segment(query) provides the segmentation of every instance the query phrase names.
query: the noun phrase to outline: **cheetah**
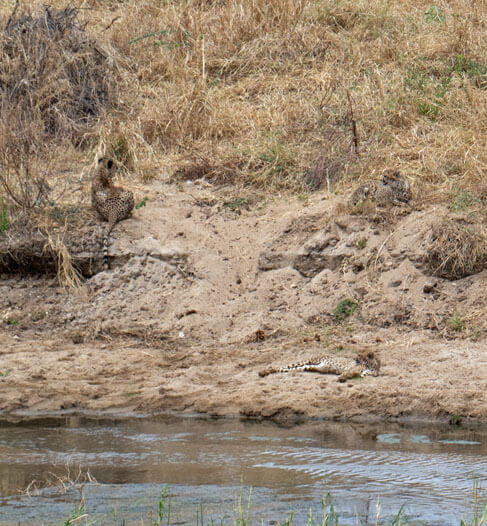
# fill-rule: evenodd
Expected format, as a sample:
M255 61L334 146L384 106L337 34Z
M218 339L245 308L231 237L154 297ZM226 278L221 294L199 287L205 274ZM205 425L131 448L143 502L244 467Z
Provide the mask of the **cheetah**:
M116 223L129 217L134 207L134 197L132 192L121 187L114 186L112 181L116 171L115 162L111 159L103 157L98 160L98 165L92 182L91 191L92 206L105 221L108 221L108 225L104 240L103 251L103 270L109 269L108 249L110 234Z
M376 357L372 351L362 351L353 359L329 355L324 355L310 361L293 364L278 368L269 368L259 372L259 376L264 377L270 374L295 371L316 372L323 374L332 374L339 375L338 381L342 382L355 377L363 377L369 374L374 376L378 376L380 367L380 360Z
M361 185L353 192L349 200L350 205L355 206L360 203L368 200L383 206L394 204L407 203L412 197L409 181L405 177L401 176L399 171L389 171L385 172L380 181L372 181L369 183Z

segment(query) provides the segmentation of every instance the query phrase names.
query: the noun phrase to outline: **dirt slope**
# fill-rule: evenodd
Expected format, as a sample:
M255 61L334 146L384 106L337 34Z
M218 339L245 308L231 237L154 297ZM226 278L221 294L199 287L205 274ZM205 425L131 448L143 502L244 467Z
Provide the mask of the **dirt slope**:
M369 216L348 214L341 198L318 192L305 201L292 197L247 195L243 189L216 190L201 181L177 185L158 182L148 188L148 205L136 211L133 217L117 226L111 247L112 269L89 278L78 293L60 290L54 279L4 276L0 284L0 410L10 414L28 411L87 410L203 412L218 415L238 414L269 417L313 416L331 418L468 418L487 422L487 362L482 314L472 323L468 315L483 309L483 282L487 271L455 281L431 277L423 262L433 221L448 212L440 208L394 210ZM350 356L365 346L376 351L383 365L380 376L339 384L335 376L297 373L260 378L257 371L270 364L281 365L327 352ZM348 298L356 302L350 317L340 309L340 302Z

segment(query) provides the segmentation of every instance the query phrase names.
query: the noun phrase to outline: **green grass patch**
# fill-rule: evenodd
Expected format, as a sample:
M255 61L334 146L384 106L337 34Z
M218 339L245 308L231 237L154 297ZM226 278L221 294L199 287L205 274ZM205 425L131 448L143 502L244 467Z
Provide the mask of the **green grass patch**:
M464 323L463 319L460 314L456 313L455 315L447 320L447 326L451 329L456 332L460 332L463 331L464 327Z
M242 198L238 198L233 201L224 202L223 207L233 211L241 210L239 209L246 207L250 204L250 199L245 197L240 197Z
M135 209L139 209L145 206L146 206L147 201L147 197L144 197L142 200L135 205Z
M429 23L443 23L447 20L444 12L439 6L435 5L431 5L425 13L424 16L425 21Z
M436 121L437 119L440 107L438 104L425 102L422 102L418 103L418 108L419 112L421 115L426 117L433 121Z
M204 503L200 503L195 515L195 522L190 523L199 526L217 525L222 526L253 526L264 524L263 519L252 519L253 509L251 500L252 488L250 488L248 495L244 495L242 490L236 500L233 510L233 517L226 515L216 519L206 516L204 510ZM295 511L291 510L285 519L281 521L276 519L268 523L278 526L295 526L299 524L306 526L339 526L343 524L332 497L329 491L321 500L321 510L315 512L309 507L306 519L298 523L295 519ZM170 487L166 485L161 488L160 496L155 508L149 512L148 517L141 517L137 524L144 526L169 526L182 523L178 520L178 510L173 511L171 506ZM481 502L481 489L478 482L474 482L473 512L471 520L460 519L459 526L487 526L487 504ZM100 524L101 517L91 518L84 499L83 489L81 488L81 501L74 509L70 517L63 522L64 526L79 524ZM410 522L405 512L404 503L393 518L385 521L380 517L380 499L377 499L376 507L377 511L376 520L373 524L384 526L406 526L419 523L416 521ZM114 512L112 519L121 520L120 524L125 524L124 519Z
M441 109L444 105L444 98L452 84L452 79L456 76L465 77L478 88L485 88L487 84L487 66L463 55L459 54L443 60L443 67L436 64L428 64L427 60L421 57L416 58L413 64L406 67L403 83L405 89L420 94L416 102L419 114L433 121L437 120Z
M456 413L452 413L449 420L450 425L460 426L462 424L463 418L461 414Z
M345 298L345 299L339 302L332 315L338 320L342 320L348 317L354 313L358 305L358 303L353 300L349 298Z
M3 200L0 200L0 234L4 233L8 229L9 225L7 213L7 208Z
M467 189L461 189L455 192L452 192L452 202L450 206L450 209L455 212L461 212L466 210L474 206L481 204L481 199L471 194Z
M355 245L360 249L364 249L367 243L367 239L365 238L361 238L357 240L356 239Z
M456 57L453 65L451 69L452 73L455 73L459 75L465 75L477 85L477 87L485 87L487 84L487 66L479 62L469 59L463 55L459 54Z

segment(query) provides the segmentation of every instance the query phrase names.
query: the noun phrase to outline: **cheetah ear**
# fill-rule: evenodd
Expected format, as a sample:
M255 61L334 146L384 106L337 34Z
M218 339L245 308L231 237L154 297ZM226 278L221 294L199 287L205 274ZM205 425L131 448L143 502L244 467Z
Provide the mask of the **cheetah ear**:
M111 169L113 165L113 161L111 159L107 161L107 168L110 169Z

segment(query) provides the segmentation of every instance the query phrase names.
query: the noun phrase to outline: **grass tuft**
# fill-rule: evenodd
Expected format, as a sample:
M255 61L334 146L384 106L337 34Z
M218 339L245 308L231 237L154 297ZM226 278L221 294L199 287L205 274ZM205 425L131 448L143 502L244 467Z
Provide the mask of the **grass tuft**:
M484 232L475 230L475 225L469 225L449 218L445 218L433 224L428 240L424 257L424 261L430 274L452 280L456 280L482 271L485 266L487 253L487 242Z
M339 302L332 315L338 320L342 320L352 315L355 311L358 305L357 302L349 298L345 298L345 299Z
M9 225L7 213L7 208L3 201L4 200L0 200L0 234L2 234L7 231Z

